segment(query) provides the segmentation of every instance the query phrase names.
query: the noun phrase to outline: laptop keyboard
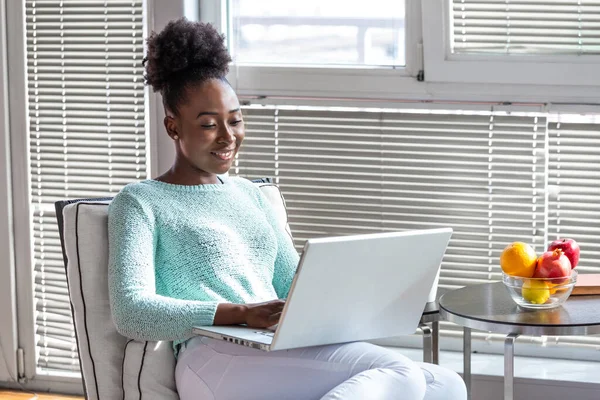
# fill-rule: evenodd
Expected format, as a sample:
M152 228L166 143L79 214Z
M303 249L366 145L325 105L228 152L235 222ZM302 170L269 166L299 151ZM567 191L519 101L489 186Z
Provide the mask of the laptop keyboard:
M256 331L256 333L260 334L265 336L272 337L274 336L274 332L268 332L260 331Z

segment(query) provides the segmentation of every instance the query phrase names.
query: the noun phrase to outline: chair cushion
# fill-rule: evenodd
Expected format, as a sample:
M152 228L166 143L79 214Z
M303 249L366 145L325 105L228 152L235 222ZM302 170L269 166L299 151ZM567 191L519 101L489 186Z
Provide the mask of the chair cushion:
M108 201L90 201L86 200L68 205L63 210L65 250L68 259L67 272L67 279L77 337L82 373L84 378L88 400L149 400L178 400L174 378L175 362L171 342L147 342L131 340L117 333L110 312L108 289ZM277 185L261 182L257 184L273 206L279 223L289 231L284 200Z
M176 363L171 342L145 342L134 340L128 340L124 351L123 370L123 386L124 400L156 399L178 400L174 375Z
M276 184L270 183L254 183L258 185L262 192L271 204L274 211L276 215L277 220L282 228L283 227L291 237L291 230L288 223L288 216L285 201L281 192L279 188Z

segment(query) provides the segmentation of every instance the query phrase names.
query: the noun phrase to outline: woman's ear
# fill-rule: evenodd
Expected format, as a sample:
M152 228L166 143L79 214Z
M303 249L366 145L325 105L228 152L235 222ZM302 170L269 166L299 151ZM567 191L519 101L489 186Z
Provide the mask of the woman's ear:
M172 116L167 115L164 119L164 125L167 132L170 137L175 140L179 139L179 135L178 128L177 124L175 120Z

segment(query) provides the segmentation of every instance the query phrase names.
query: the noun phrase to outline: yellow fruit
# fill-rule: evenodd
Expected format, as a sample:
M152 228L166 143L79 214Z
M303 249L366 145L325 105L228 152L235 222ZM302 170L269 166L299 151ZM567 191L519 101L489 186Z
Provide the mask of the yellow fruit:
M522 287L522 295L524 299L530 303L535 304L544 304L550 297L550 290L547 285L546 282L533 279L529 280L525 280L525 281Z
M533 276L535 270L537 257L534 249L528 244L520 242L514 242L506 247L501 254L500 259L500 264L503 271L508 275L529 278Z

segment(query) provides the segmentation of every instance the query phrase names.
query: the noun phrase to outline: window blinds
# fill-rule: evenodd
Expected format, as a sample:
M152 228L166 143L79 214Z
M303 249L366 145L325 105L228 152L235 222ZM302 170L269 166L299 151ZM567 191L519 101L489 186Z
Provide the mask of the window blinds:
M562 118L558 114L549 125L549 166L548 225L549 241L562 237L572 237L576 239L581 248L582 257L577 268L580 273L600 273L600 212L600 119L593 123L560 122ZM549 338L550 341L564 342L576 345L590 347L596 350L600 349L600 336L592 336Z
M444 262L440 283L451 288L500 278L498 262L500 252L510 242L519 240L531 243L539 252L544 244L545 117L538 115L522 115L490 112L480 113L457 113L332 111L315 109L245 108L247 135L236 163L235 173L249 177L274 176L285 195L291 226L298 249L310 237L451 226L454 231Z
M582 273L588 272L600 273L600 203L600 124L587 124L552 122L549 126L549 173L548 182L550 186L549 195L549 216L548 221L549 239L554 240L560 237L570 237L577 238L583 255L577 269Z
M31 203L33 230L38 366L41 370L79 371L76 343L70 310L64 267L53 205L55 201L70 198L114 196L127 182L146 178L147 170L145 123L145 103L141 61L143 57L143 0L118 1L26 0L26 17Z
M234 173L249 178L274 176L286 199L291 229L298 249L310 237L451 226L454 232L442 264L440 286L452 288L500 279L499 255L509 242L522 241L532 244L538 254L544 251L547 241L561 235L571 235L581 243L586 260L581 262L581 272L600 271L600 265L594 264L600 254L600 165L597 161L600 153L599 125L549 124L546 113L451 111L378 110L370 111L331 109L325 107L249 106L245 108L246 138L236 161ZM600 345L596 337L560 337L560 345L575 346ZM520 337L519 341L543 346L558 343L558 338ZM459 336L461 329L454 324L442 323L443 334L450 337ZM474 333L475 338L502 343L503 335Z
M542 54L600 54L600 1L594 0L452 0L450 22L452 27L451 32L452 52L457 53Z

